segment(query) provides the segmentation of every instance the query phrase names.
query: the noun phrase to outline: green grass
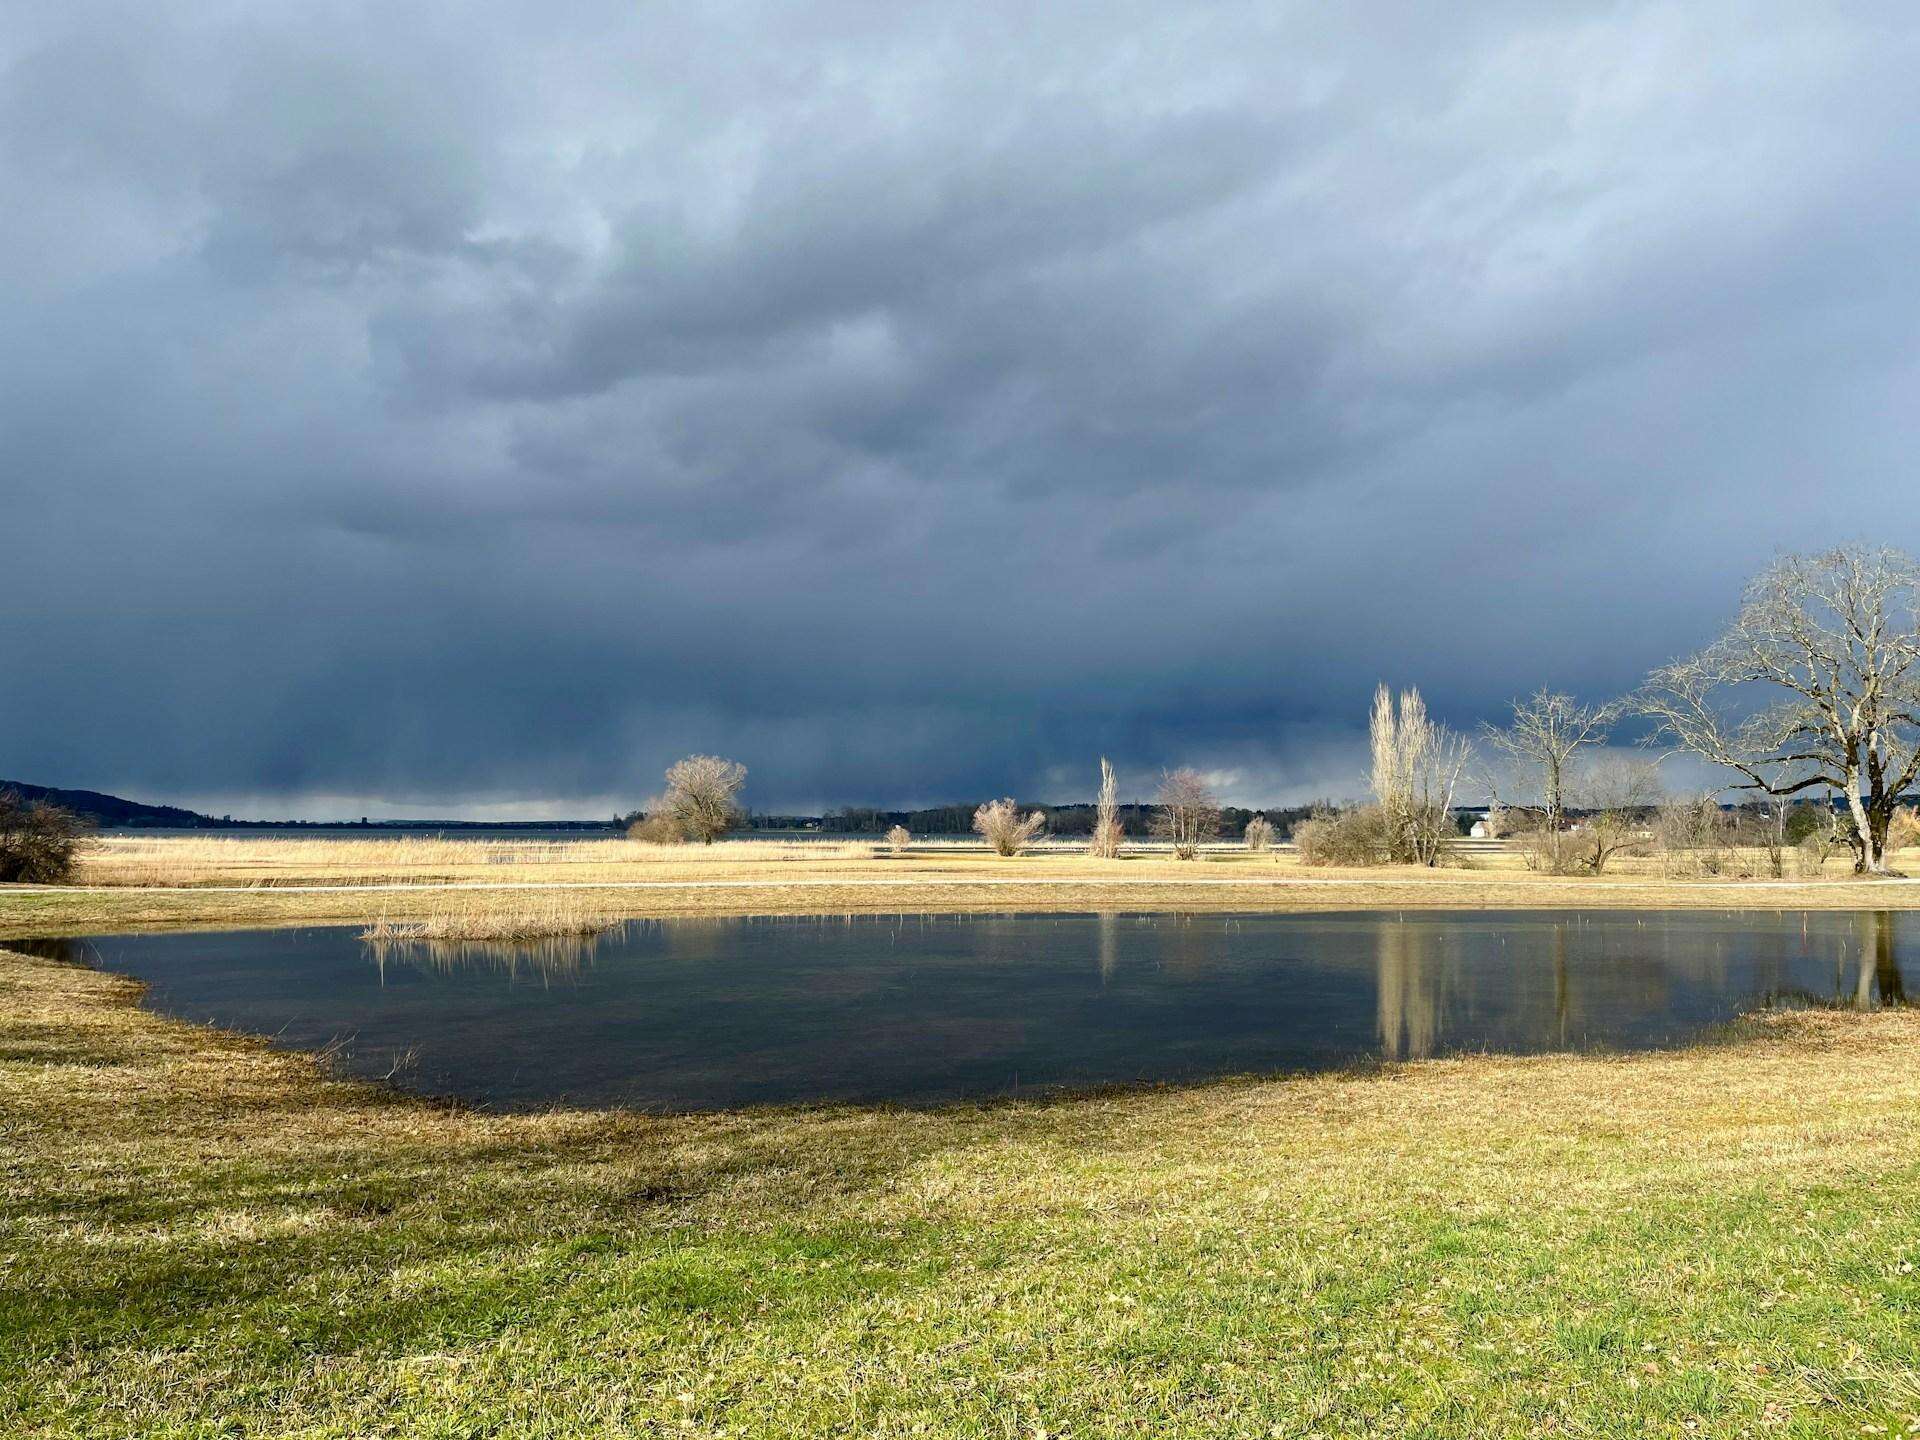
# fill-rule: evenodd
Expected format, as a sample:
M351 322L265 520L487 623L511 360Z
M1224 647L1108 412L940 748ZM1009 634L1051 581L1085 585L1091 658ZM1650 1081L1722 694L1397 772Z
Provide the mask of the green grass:
M428 1105L326 1077L312 1061L138 1011L129 983L40 960L0 954L0 1433L46 1435L1473 1435L1892 1435L1920 1432L1920 1015L1810 1016L1688 1052L1627 1058L1468 1059L1358 1074L933 1112L771 1112L671 1119L589 1112L499 1118Z

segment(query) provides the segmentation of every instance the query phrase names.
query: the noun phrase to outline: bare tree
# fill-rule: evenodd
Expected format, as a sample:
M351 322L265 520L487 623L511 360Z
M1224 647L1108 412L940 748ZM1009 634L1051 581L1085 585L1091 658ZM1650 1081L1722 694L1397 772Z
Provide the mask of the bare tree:
M1267 851L1271 846L1273 834L1273 826L1263 814L1256 814L1246 824L1243 837L1247 848L1250 852L1259 853Z
M1653 814L1663 798L1657 763L1641 758L1615 755L1602 757L1584 766L1573 778L1568 791L1572 804L1584 812L1577 833L1569 837L1568 852L1583 872L1599 875L1615 854L1650 842Z
M1183 767L1164 774L1156 798L1155 833L1171 841L1176 855L1179 859L1194 859L1203 842L1218 834L1220 823L1220 804L1201 774L1192 768Z
M1505 728L1484 724L1482 733L1490 746L1510 764L1521 787L1535 793L1544 811L1544 829L1550 845L1556 847L1564 825L1567 784L1576 758L1582 749L1603 744L1623 711L1622 701L1595 706L1581 704L1571 696L1542 688L1531 696L1512 701L1512 720Z
M1401 692L1397 705L1388 687L1381 684L1376 692L1370 725L1373 789L1381 809L1389 861L1435 865L1455 830L1452 813L1455 794L1472 756L1468 742L1431 718L1417 688Z
M0 791L0 882L55 884L70 880L80 853L87 845L90 825L75 813L45 801L25 801L16 791Z
M1671 743L1739 775L1735 788L1784 797L1821 785L1843 793L1853 822L1852 844L1858 873L1886 873L1887 830L1903 793L1920 771L1920 562L1898 549L1852 546L1810 555L1783 555L1751 582L1736 620L1722 637L1700 653L1655 670L1637 700Z
M904 825L895 825L887 832L886 840L891 853L896 856L904 855L911 841L911 833Z
M1044 813L1036 811L1022 817L1014 800L1010 797L989 802L978 807L973 818L973 829L982 836L996 853L1002 856L1017 856L1045 827Z
M1116 775L1108 759L1103 756L1100 761L1101 783L1096 802L1096 815L1088 853L1099 858L1117 858L1120 853L1123 834L1123 829L1119 816Z
M738 762L707 755L695 755L679 760L665 772L666 790L660 807L686 838L708 844L739 823L740 813L735 799L746 779L747 769Z

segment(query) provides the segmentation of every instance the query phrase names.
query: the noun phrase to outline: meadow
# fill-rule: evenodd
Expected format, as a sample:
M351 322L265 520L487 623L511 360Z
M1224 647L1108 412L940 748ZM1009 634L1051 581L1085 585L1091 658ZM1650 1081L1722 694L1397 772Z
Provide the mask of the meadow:
M0 945L0 1433L52 1436L687 1435L1847 1436L1920 1432L1920 1011L1810 1011L1745 1020L1705 1045L1637 1055L1470 1056L1286 1077L928 1109L803 1107L675 1117L586 1108L494 1115L343 1078L321 1058L142 1011L135 982L13 949ZM0 888L0 938L162 925L422 922L445 939L643 914L888 910L1633 906L1907 908L1920 886L1888 882L1671 880L1636 865L1594 880L1539 876L1492 847L1458 870L1310 871L1290 855L1216 850L1191 863L1150 851L1107 862L1059 849L1008 859L949 844L892 856L868 842L356 842L144 837L101 842L76 888Z
M0 1275L0 1433L47 1436L696 1435L1902 1435L1920 1426L1920 1015L1809 1013L1748 1025L1717 1044L1631 1057L1464 1058L1321 1076L923 1111L785 1110L677 1118L589 1110L502 1117L435 1105L332 1077L315 1059L140 1011L131 982L29 955L0 955Z

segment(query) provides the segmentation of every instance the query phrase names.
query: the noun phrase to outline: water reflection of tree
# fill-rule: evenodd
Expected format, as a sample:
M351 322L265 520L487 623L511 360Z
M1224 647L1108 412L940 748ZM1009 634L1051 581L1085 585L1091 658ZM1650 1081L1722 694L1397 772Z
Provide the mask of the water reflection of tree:
M593 934L506 941L389 940L366 942L368 954L378 968L383 984L389 966L402 965L448 976L464 970L483 970L506 975L510 979L532 977L548 983L556 979L576 977L593 959L603 936Z
M1878 1005L1904 1004L1907 999L1896 946L1894 913L1889 911L1862 911L1855 916L1859 945L1854 1003L1860 1009L1871 1009Z
M1418 1059L1432 1055L1438 1042L1443 1000L1440 980L1442 969L1432 954L1434 930L1424 924L1383 920L1376 930L1377 1026L1383 1054L1387 1059Z

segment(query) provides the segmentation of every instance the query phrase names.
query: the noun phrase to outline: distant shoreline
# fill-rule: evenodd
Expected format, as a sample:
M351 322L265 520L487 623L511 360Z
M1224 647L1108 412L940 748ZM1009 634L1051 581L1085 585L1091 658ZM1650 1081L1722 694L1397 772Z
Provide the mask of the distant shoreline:
M609 820L504 821L412 820L324 821L282 820L211 820L200 823L159 824L113 823L100 825L97 833L105 835L196 834L225 831L285 831L311 835L316 832L373 833L458 831L462 832L491 831L520 834L549 831L623 833Z

